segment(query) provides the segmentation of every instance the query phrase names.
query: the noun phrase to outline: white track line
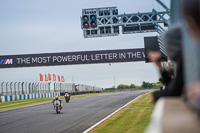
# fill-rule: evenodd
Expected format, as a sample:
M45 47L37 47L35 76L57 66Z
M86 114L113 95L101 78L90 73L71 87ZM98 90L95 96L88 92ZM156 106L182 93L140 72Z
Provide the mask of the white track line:
M137 99L141 96L145 94L143 94L139 96L129 102L115 111L103 119L92 126L83 132L83 133L87 133L91 130L97 126L110 117L123 108L132 102Z

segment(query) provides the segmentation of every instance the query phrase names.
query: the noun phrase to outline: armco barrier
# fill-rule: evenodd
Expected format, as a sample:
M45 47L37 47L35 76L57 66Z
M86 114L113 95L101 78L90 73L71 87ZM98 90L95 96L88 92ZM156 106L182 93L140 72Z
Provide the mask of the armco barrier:
M60 96L60 93L58 92L53 92L49 93L41 93L27 94L12 95L6 96L1 96L1 101L4 102L10 101L21 100L29 99L44 98L49 97Z

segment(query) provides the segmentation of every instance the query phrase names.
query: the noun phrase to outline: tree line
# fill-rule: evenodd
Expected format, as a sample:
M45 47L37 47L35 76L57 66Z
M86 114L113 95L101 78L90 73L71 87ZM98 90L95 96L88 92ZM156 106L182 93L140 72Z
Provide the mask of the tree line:
M144 81L143 80L142 85L138 86L140 85L130 84L131 85L120 84L115 88L117 89L139 89L143 88L147 89L154 88L159 88L163 85L159 82L153 83L146 82Z

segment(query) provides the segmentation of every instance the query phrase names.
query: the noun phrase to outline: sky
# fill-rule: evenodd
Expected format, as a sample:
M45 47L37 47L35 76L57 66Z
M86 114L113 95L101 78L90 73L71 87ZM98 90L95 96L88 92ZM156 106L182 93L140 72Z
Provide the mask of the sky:
M143 12L151 12L153 8L160 12L165 10L154 0L101 0L24 0L0 0L0 55L38 54L39 53L56 53L65 52L86 51L110 50L119 49L125 49L144 48L144 37L159 35L154 32L149 33L129 34L120 34L119 36L92 38L84 38L82 29L81 28L80 18L82 14L82 9L106 7L112 7L117 6L119 14ZM116 86L120 84L125 84L129 85L132 84L141 85L143 81L150 82L158 82L159 76L158 70L153 63L140 62L118 63L113 63L110 65L107 63L99 64L69 65L41 67L15 68L0 69L1 76L0 77L0 82L39 82L40 80L39 73L44 74L55 74L64 76L66 84L67 83L85 84L105 88ZM170 3L169 0L160 0L163 2L169 7Z

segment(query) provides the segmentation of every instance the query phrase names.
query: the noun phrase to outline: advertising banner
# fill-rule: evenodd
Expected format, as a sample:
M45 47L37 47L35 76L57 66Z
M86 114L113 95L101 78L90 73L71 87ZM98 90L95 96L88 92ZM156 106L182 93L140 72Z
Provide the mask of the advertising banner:
M102 63L108 63L123 62L144 61L145 59L144 48L139 48L137 49L127 49L111 50L91 51L70 52L58 53L53 53L33 54L16 55L0 56L0 68L6 68L27 67L46 66L67 65L83 64Z

